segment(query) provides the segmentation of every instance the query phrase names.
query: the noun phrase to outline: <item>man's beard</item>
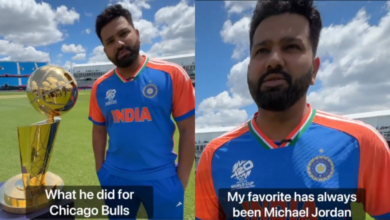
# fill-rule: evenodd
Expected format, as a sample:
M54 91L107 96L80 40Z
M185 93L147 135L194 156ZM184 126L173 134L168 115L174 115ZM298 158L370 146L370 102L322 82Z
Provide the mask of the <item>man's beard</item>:
M264 74L260 78L257 83L250 82L248 77L248 83L251 95L258 107L259 108L270 111L284 111L288 109L292 106L301 98L306 94L310 85L312 77L313 71L313 67L311 67L309 71L305 74L299 78L293 81L289 73L284 72L280 69L273 69ZM287 82L288 86L286 89L284 86L278 86L267 88L262 90L261 87L264 82L265 78L271 74L281 74Z
M115 55L115 59L108 57L112 63L116 66L120 68L127 68L133 65L134 63L137 59L139 55L140 49L140 43L136 43L134 46L130 47L131 46L126 46L119 50ZM118 57L119 57L120 52L126 50L130 53L119 59Z

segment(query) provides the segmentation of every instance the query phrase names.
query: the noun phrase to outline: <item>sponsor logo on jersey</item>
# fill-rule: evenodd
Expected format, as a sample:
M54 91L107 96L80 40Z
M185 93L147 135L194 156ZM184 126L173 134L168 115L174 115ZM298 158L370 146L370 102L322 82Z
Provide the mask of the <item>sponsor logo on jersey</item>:
M122 123L141 122L152 121L151 115L149 110L147 107L137 108L128 108L116 110L111 111L114 123Z
M328 157L323 155L319 156L317 156L310 160L307 167L307 171L309 176L314 180L318 182L323 182L328 180L333 176L334 170L334 164L332 160ZM323 153L323 150L321 148L320 153Z
M156 86L152 84L149 84L145 86L143 90L143 93L146 98L152 98L156 96L158 92L158 90Z
M250 160L241 160L237 162L236 162L233 167L232 174L231 178L237 179L237 183L231 186L232 189L238 189L253 188L255 187L254 182L255 181L248 181L248 178L250 175L254 166L253 162Z
M114 100L116 94L116 90L114 89L110 89L112 90L108 90L106 93L106 98L104 98L108 100L105 105L107 106L110 105L116 104L117 102L118 101Z

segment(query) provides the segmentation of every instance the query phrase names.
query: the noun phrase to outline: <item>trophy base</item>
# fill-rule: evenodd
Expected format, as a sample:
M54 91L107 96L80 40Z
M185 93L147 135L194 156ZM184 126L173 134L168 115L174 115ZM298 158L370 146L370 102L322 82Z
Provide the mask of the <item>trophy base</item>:
M0 188L0 209L10 213L17 214L27 214L39 211L44 209L56 202L56 200L48 199L45 192L38 194L28 201L25 191L21 185L22 177L22 173L13 177L3 184ZM58 176L50 172L46 172L46 179L44 189L62 189L64 185L63 180Z

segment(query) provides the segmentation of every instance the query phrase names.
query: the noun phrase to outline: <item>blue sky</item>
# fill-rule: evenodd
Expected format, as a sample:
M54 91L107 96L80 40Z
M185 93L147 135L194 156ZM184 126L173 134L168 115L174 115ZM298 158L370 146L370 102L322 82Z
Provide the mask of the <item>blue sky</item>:
M246 49L240 57L236 59L231 57L238 43L246 40L241 38L249 38L248 33L237 30L237 37L231 37L228 43L224 42L221 31L223 30L224 23L228 20L233 24L237 22L244 17L249 17L252 9L252 6L240 13L229 13L228 11L232 6L225 7L226 2L220 1L200 1L196 3L196 61L197 69L196 82L197 90L196 94L197 118L197 127L233 126L242 122L250 117L255 113L256 109L255 104L249 104L242 106L230 106L227 100L224 107L222 99L214 98L214 102L208 102L207 106L214 110L204 110L198 106L208 98L215 97L219 94L224 91L228 91L232 98L231 85L228 85L228 76L233 66L238 63L244 60L248 57L248 43L240 46ZM351 22L360 10L364 7L369 17L368 26L377 25L379 20L388 13L385 6L385 2L378 1L366 2L362 1L356 2L341 1L337 2L316 1L315 4L321 13L323 26L326 29L327 37L332 29L327 27L338 25L342 28L348 28L347 24ZM332 62L336 55L330 55L326 53L335 54L337 48L331 48L334 52L327 50L328 43L324 43L319 49L320 57L323 63L327 59ZM309 93L314 92L313 97L324 91L323 81L320 77L315 86L310 88ZM230 120L230 116L238 109L245 110L247 114L246 118L241 117L236 120ZM338 109L318 104L317 106L332 111L338 112ZM335 37L335 41L340 41L342 46L342 39L336 39L336 32L330 34ZM232 110L232 114L228 114L227 110ZM234 33L235 29L232 27L230 31ZM357 110L366 111L365 109L355 109ZM244 72L241 77L246 77ZM240 83L246 82L246 79ZM344 39L348 39L347 35Z
M71 0L64 1L50 0L41 1L36 0L0 0L0 24L0 60L35 61L42 61L50 58L51 62L65 66L70 63L108 62L102 50L100 41L95 33L95 17L110 4L120 3L132 13L136 27L140 30L142 46L140 50L153 56L166 56L194 52L194 32L190 38L185 34L191 31L191 27L195 31L194 22L194 0L166 0L162 1L154 0ZM4 18L15 17L15 20L5 20ZM71 59L77 55L83 59ZM183 24L193 24L189 27L184 27ZM176 32L170 31L176 27ZM177 47L170 47L173 43ZM181 38L179 42L174 40ZM69 46L63 48L63 45Z

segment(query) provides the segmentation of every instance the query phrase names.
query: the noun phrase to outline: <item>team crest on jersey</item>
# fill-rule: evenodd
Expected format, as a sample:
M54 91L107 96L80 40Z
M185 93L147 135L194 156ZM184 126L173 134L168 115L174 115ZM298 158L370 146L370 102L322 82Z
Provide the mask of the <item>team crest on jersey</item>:
M318 156L310 160L310 161L307 167L307 171L310 177L314 180L319 182L323 182L326 181L332 177L334 172L334 165L332 161L329 157L325 156Z
M250 175L254 166L252 161L250 160L242 160L237 162L236 162L233 167L232 174L231 178L235 178L237 181L238 182L230 187L233 189L240 189L251 188L255 187L254 182L255 181L248 181L248 178Z
M156 96L158 91L158 90L156 86L152 84L149 84L145 86L143 90L143 93L146 98L152 98Z

